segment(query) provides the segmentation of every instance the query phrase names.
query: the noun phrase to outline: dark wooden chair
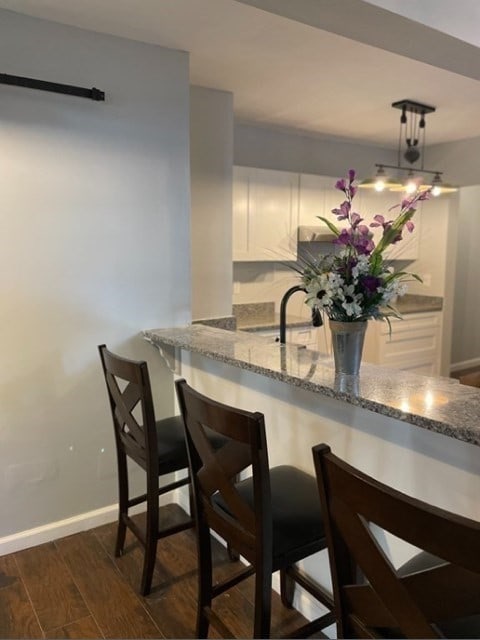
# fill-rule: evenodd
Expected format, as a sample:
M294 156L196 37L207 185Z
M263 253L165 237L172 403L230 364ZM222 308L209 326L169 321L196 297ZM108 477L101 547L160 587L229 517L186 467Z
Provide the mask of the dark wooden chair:
M111 353L105 345L100 345L99 351L108 392L114 428L118 466L119 516L115 555L122 556L127 528L131 530L145 548L144 562L140 590L143 595L150 593L158 539L192 527L194 522L191 518L181 524L159 529L159 496L190 483L190 476L159 487L159 477L188 468L188 456L186 450L182 416L176 416L156 421L147 363L127 359ZM146 473L146 494L130 498L128 477L127 458L133 459ZM146 501L146 526L144 531L129 517L129 509Z
M323 444L312 448L327 536L339 638L480 638L480 523L429 505L382 484L352 467L332 454L329 447ZM373 535L371 523L422 550L408 562L396 570Z
M263 414L240 410L214 401L196 392L182 379L176 383L180 407L184 418L193 490L199 563L199 580L197 630L197 638L207 638L210 623L225 637L233 637L232 633L212 608L212 600L255 572L255 593L253 638L268 638L270 633L272 573L280 569L281 592L283 604L292 607L295 581L300 584L331 610L333 603L332 596L299 572L294 563L326 547L318 493L314 477L290 466L269 467ZM214 585L212 579L211 530L217 532L251 564L230 578ZM291 637L302 637L334 623L334 615L330 612L304 627ZM207 437L209 430L225 436L227 440L225 446L215 451ZM239 482L237 475L251 466L252 476Z

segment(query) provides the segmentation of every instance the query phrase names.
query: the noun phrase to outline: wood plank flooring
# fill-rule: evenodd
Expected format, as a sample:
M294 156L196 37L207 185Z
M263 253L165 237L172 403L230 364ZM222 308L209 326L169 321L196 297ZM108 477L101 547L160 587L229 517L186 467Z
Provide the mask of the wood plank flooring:
M138 594L144 552L133 536L128 534L125 554L120 559L112 556L117 525L113 523L0 558L0 638L194 638L196 609L196 554L194 532L189 530L159 541L152 593L146 598ZM253 613L253 579L251 578L217 598L216 610L238 638L252 637ZM306 621L297 611L284 608L277 593L272 593L272 638L287 634ZM219 579L238 570L238 563L231 563L223 546L214 540L215 576ZM179 522L185 515L179 506L172 504L161 508L161 517L168 523ZM209 637L219 637L212 628Z

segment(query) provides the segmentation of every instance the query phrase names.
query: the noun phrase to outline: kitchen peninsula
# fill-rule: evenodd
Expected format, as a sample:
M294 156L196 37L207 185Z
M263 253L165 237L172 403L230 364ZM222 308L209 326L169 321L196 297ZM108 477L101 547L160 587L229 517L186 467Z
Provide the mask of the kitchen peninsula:
M254 334L222 330L197 324L190 326L144 331L144 337L160 350L174 372L184 378L200 392L225 403L265 415L270 465L291 463L313 474L311 447L321 442L329 443L333 452L367 473L409 494L452 511L480 520L480 459L478 447L480 443L480 391L449 378L429 377L363 363L359 376L336 376L332 358L304 347L276 344ZM390 542L393 561L399 563L411 556L411 551ZM315 576L318 572L320 564L310 562L306 569Z

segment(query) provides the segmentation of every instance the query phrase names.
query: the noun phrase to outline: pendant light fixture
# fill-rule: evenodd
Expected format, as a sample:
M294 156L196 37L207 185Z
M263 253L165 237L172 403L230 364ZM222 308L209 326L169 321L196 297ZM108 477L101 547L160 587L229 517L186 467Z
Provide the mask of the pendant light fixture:
M454 192L458 189L451 185L447 185L442 182L442 172L437 170L429 170L424 168L425 135L426 125L426 115L435 111L434 107L410 100L405 99L392 103L392 107L401 109L399 140L398 144L397 165L376 164L377 172L373 178L366 179L358 185L362 188L372 188L380 192L386 189L393 191L404 191L411 194L417 190L432 189L432 195L437 196L441 194ZM393 170L398 176L398 172L405 172L406 176L402 181L386 174L386 169ZM430 181L426 180L419 174L429 174L433 176ZM407 166L416 164L420 159L420 167ZM402 164L402 159L406 161L408 165Z

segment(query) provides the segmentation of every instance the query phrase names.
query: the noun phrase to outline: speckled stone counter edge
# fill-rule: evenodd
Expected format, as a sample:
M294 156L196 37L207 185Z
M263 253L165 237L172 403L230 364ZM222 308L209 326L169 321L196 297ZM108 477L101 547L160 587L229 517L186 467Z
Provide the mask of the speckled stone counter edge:
M480 414L480 390L458 384L455 380L444 378L429 378L411 373L367 364L363 365L359 379L367 388L366 393L356 393L354 376L344 377L343 384L335 377L331 360L311 351L319 371L314 380L294 375L268 365L274 349L276 354L281 355L281 349L288 350L289 357L309 352L290 345L271 345L263 338L243 332L229 332L199 325L189 327L180 327L169 329L147 330L142 333L146 339L156 346L168 345L185 349L224 363L278 380L317 393L344 401L350 404L476 445L480 445L480 430L478 418ZM382 387L387 379L390 390L410 386L413 395L427 381L442 394L447 401L446 406L439 409L437 418L432 412L406 412L382 398ZM256 358L255 363L233 353L235 345L251 346ZM448 402L455 406L449 410ZM459 411L455 405L461 405Z

